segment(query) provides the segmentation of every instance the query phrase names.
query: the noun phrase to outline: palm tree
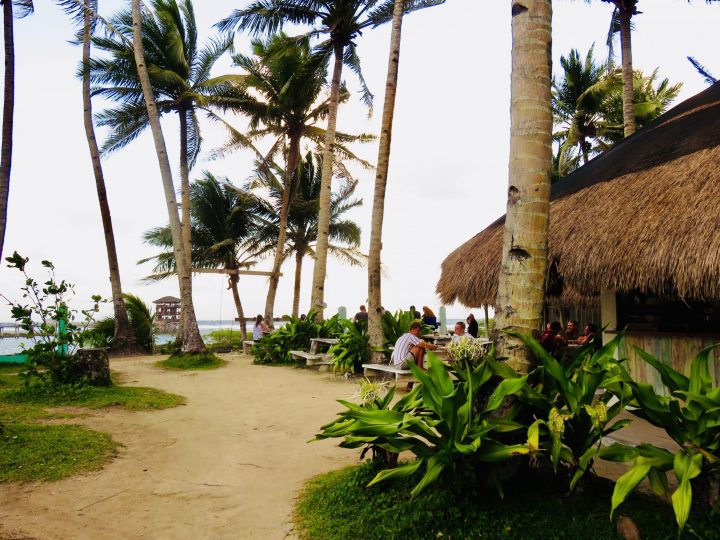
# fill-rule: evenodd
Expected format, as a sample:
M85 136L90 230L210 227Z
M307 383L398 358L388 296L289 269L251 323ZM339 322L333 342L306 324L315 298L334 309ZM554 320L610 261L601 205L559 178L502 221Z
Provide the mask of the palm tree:
M142 19L140 5L140 0L131 0L133 39L133 56L145 106L147 111L147 120L152 132L161 175L169 218L174 255L177 262L181 303L185 309L181 351L185 353L201 353L206 351L196 320L192 298L190 265L186 264L189 258L185 251L186 244L183 240L183 231L177 209L177 204L171 169L163 134L159 119L159 114L151 80L146 63L142 35Z
M361 71L355 40L365 29L374 28L391 20L395 0L254 0L249 6L236 10L225 19L219 22L217 26L224 31L245 30L253 34L264 33L272 34L287 24L295 24L315 26L309 35L315 36L326 35L326 39L319 44L318 49L328 57L332 54L334 60L330 91L330 103L323 153L322 184L318 222L319 228L312 291L312 306L322 318L329 236L331 185L338 106L340 99L343 64L347 66L359 76L364 100L371 107L372 96L366 86ZM442 3L446 0L408 0L403 9L407 13Z
M6 227L12 156L14 109L15 67L14 44L14 18L22 18L32 13L34 8L32 0L0 0L3 7L4 59L5 65L2 135L2 142L0 148L0 260L2 256Z
M694 57L688 56L687 59L693 66L699 74L703 77L707 84L711 85L716 83L718 79L703 65Z
M208 268L217 268L231 271L251 267L254 263L250 260L252 256L245 248L251 238L255 238L256 230L255 217L259 203L252 194L238 190L225 178L219 179L206 171L202 178L192 183L190 187L191 221L193 243L191 257L193 269ZM141 260L140 264L153 260L156 264L149 279L163 279L175 273L177 265L172 250L172 240L170 227L166 226L148 230L144 236L144 241L165 251L153 257ZM228 274L228 280L240 324L243 340L247 339L244 313L238 289L239 274Z
M511 134L508 200L504 234L502 264L498 287L496 319L498 357L508 360L511 366L520 372L527 373L532 363L531 355L521 341L503 332L509 330L538 334L542 319L547 261L547 238L552 150L551 65L551 34L552 0L529 0L522 3L512 2L512 27Z
M599 125L602 120L603 107L609 93L615 88L621 88L621 82L614 70L608 73L608 64L595 64L592 46L583 60L577 49L572 49L567 56L561 56L560 63L563 70L562 79L558 81L554 79L552 93L554 122L560 129L553 135L562 142L559 154L559 173L563 175L570 170L567 163L572 161L577 147L584 163L588 163L593 147L592 142L598 135Z
M256 39L252 42L253 56L239 55L234 57L235 64L245 71L242 82L243 96L229 102L228 108L249 117L249 133L242 133L217 116L212 117L225 124L230 133L230 140L220 152L224 153L242 147L251 147L266 166L282 153L286 165L283 175L283 199L280 208L279 234L265 306L265 319L271 324L283 255L289 207L295 188L295 175L300 159L303 138L318 147L325 139L325 131L316 125L327 117L331 106L328 99L320 99L324 89L327 64L325 55L312 53L308 38L289 38L282 33L265 40ZM370 165L353 154L346 144L352 142L367 142L375 138L364 134L355 136L337 132L335 151L341 168L343 159L355 160L367 169ZM264 156L252 145L255 140L269 136L274 140L269 151ZM343 90L340 99L345 101L349 94ZM343 168L344 175L350 176L349 170Z
M379 147L372 215L368 271L368 293L369 315L368 325L370 346L372 351L380 351L384 345L383 319L381 297L381 286L382 282L381 265L382 234L385 196L389 166L394 112L399 66L404 0L395 0L393 15L384 104Z
M286 239L282 253L283 262L294 255L295 259L295 276L292 314L296 317L299 313L302 266L305 256L315 257L318 234L318 207L320 203L322 156L308 152L297 168L297 181L288 214ZM329 252L341 260L352 265L363 265L367 257L359 251L361 231L356 223L342 218L346 212L362 205L362 200L353 197L358 181L349 180L331 197L330 236ZM269 167L260 166L254 181L249 184L249 189L260 189L270 196L261 202L261 210L258 215L260 222L256 238L249 249L259 255L278 246L281 207L285 189L279 178L282 172L276 164Z

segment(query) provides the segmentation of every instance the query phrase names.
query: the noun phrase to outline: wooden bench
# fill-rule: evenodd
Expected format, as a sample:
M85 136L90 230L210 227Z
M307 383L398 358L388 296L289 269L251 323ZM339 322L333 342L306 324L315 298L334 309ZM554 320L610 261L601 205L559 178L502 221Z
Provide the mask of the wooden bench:
M255 342L251 340L247 340L249 341L243 341L243 353L246 354L251 354L251 349Z
M372 373L369 372L375 371L383 373L387 373L394 374L396 384L400 384L402 382L412 382L414 379L410 370L402 370L390 365L380 364L362 364L365 377L369 377Z
M326 354L311 353L303 351L290 351L291 357L299 359L304 359L307 366L316 366L331 365L330 357Z

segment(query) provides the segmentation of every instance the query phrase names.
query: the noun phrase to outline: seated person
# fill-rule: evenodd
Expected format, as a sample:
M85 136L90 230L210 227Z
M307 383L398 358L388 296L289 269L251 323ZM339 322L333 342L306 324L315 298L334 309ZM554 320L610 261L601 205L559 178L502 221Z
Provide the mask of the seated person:
M422 307L423 312L422 323L426 325L431 326L436 329L437 329L439 325L436 317L432 310L427 306Z
M414 305L411 305L409 311L413 314L413 318L418 320L421 319L421 315L420 312L417 311Z
M585 345L592 342L595 339L598 329L596 325L592 323L587 323L584 328L583 335L578 338L577 343L580 345Z
M438 348L434 345L426 342L420 339L420 333L423 325L416 321L410 325L409 331L398 338L391 358L391 365L398 369L409 369L409 361L413 361L418 367L423 368L423 361L425 349L434 350Z
M472 313L467 316L468 333L474 338L477 338L479 330L478 323Z
M264 318L261 314L256 317L255 323L253 329L253 341L259 341L264 335L269 334L271 330L268 325L264 322Z
M560 352L559 349L567 344L567 343L561 333L562 325L557 321L553 321L547 324L546 329L542 334L539 341L543 348L555 357Z
M356 313L353 320L356 322L361 321L368 321L368 315L365 304L359 307L360 311Z
M470 334L465 331L466 326L464 322L460 321L455 324L454 334L452 337L452 342L460 341L462 339L474 339L474 337Z
M565 337L569 343L573 344L577 343L580 333L578 326L577 321L573 320L569 320L566 327L565 333Z

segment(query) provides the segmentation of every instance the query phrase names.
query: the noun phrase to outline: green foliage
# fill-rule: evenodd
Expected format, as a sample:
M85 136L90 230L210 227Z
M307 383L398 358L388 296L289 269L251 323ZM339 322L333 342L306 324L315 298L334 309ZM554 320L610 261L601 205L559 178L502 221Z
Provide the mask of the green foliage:
M500 497L486 479L466 469L460 469L439 479L433 487L412 498L409 494L414 482L412 478L366 488L378 471L375 462L318 475L306 484L297 501L295 515L296 532L301 539L341 540L349 538L376 540L408 538L423 540L451 539L558 540L617 540L616 523L607 519L607 502L612 491L612 482L596 478L590 489L567 496L566 485L533 469L524 469L512 483L507 483L504 496ZM679 540L672 522L672 508L656 497L644 494L635 494L629 498L624 511L639 527L642 537L657 540ZM717 539L718 520L697 515L693 517L682 540Z
M92 296L92 308L80 311L84 319L79 324L76 320L78 312L68 307L68 297L72 296L74 285L56 278L54 264L44 259L41 264L47 271L47 280L41 284L27 273L26 267L29 260L14 252L11 257L6 258L9 268L15 268L24 275L24 284L21 288L23 300L28 304L14 303L0 293L0 296L10 305L12 317L24 331L26 338L33 340L34 344L23 351L27 356L26 368L24 375L28 382L33 378L48 379L55 384L75 383L78 379L72 355L76 349L88 341L88 327L92 323L102 301L99 296Z
M336 420L324 426L316 439L343 437L340 447L359 448L366 445L373 445L391 453L410 452L416 456L415 460L403 466L380 471L369 485L373 485L384 480L408 477L423 469L423 476L410 493L415 496L436 480L444 470L456 467L458 461L493 463L507 460L512 456L529 453L528 444L502 444L503 434L523 429L523 425L513 421L517 407L511 407L503 418L493 413L502 404L505 397L516 391L526 381L504 365L489 359L474 368L467 367L454 382L447 368L437 356L429 352L427 372L411 364L413 375L421 382L409 394L390 407L392 394L369 404L361 405L340 401L346 408ZM484 410L478 407L478 399L484 392L491 395ZM493 378L499 376L507 378L492 391Z
M155 330L154 325L155 315L151 313L150 308L136 295L127 293L123 295L130 324L137 343L149 354L154 351ZM92 346L104 348L111 347L115 332L115 317L106 317L97 321L87 333L87 340Z
M482 342L469 336L468 338L455 339L448 344L447 351L450 358L462 364L477 365L486 354L486 345Z
M394 314L389 311L385 311L382 318L383 332L385 337L384 346L386 351L389 350L389 347L394 345L398 338L409 331L410 325L417 320L420 323L420 319L415 319L413 312L398 310ZM428 325L424 325L420 334L429 334L433 333L435 329Z
M216 369L228 363L211 353L201 353L197 354L191 353L177 353L164 360L156 362L155 365L164 369L179 370L203 370Z
M370 357L369 338L367 322L363 321L354 322L346 319L341 322L346 331L338 336L339 342L332 346L329 351L334 371L348 372L353 373L360 370L363 363L367 363Z
M311 339L319 337L328 338L337 337L342 331L342 325L337 315L336 315L319 323L315 322L318 313L311 309L304 321L297 317L287 316L283 317L288 322L271 333L265 336L252 347L252 353L255 358L255 362L260 364L287 363L292 363L291 350L309 350L311 343Z
M612 500L612 512L616 509L643 479L648 478L654 490L660 494L669 494L667 474L672 470L677 484L671 497L677 523L682 531L688 519L693 499L693 482L714 480L716 491L720 482L718 467L720 460L720 387L713 386L708 364L709 354L714 347L707 347L692 360L690 377L681 374L646 352L636 348L637 353L660 373L663 384L671 391L670 397L658 395L650 384L631 382L632 393L640 409L631 409L634 414L663 429L681 448L673 453L646 443L635 448L616 445L603 454L603 458L618 461L634 461L633 468L617 480ZM718 493L707 493L710 503L718 498Z
M206 335L210 340L208 347L212 350L220 350L241 349L243 346L243 339L242 334L240 331L228 329L221 329L219 330L215 330Z
M603 438L627 425L629 420L613 421L631 400L631 393L628 384L630 377L623 365L614 356L623 334L618 336L596 352L589 346L580 348L568 364L564 365L551 356L534 338L517 333L508 333L523 340L539 361L540 366L531 376L531 384L525 386L518 395L518 399L527 405L532 416L539 418L528 427L528 443L532 449L541 449L550 456L553 468L556 472L560 463L569 470L572 477L570 487L572 489L598 456ZM596 393L602 389L600 396L596 398Z

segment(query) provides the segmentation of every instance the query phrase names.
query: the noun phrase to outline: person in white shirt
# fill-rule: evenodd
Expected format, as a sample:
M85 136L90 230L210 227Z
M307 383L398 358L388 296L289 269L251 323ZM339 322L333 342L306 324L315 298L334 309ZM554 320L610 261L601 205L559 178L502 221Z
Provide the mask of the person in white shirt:
M426 342L419 338L422 327L420 323L416 321L410 325L409 331L398 338L391 359L391 364L398 369L409 369L409 362L412 361L419 367L424 369L423 365L423 361L425 350L434 350L438 348L434 345Z
M454 334L452 338L453 343L462 339L476 339L471 335L465 331L466 327L464 322L460 321L455 324Z

